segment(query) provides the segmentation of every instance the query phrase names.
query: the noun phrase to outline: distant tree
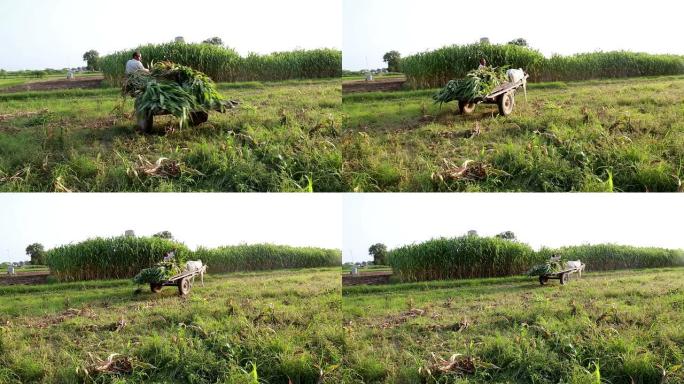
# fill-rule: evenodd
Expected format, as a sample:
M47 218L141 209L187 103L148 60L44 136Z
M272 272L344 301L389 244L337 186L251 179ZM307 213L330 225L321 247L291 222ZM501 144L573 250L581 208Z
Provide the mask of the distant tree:
M478 232L475 230L470 230L467 232L467 236L478 236Z
M99 53L95 50L90 50L83 54L83 61L87 61L87 69L93 71L99 70Z
M215 45L219 46L223 46L224 44L221 38L216 36L207 39L202 42L202 43L207 44Z
M43 265L45 260L45 253L43 245L39 243L34 243L26 246L26 254L30 256L31 261L29 262L33 265Z
M47 75L46 71L40 70L34 70L29 72L30 76L34 77L35 78L43 78L47 76Z
M7 71L3 69L0 69L0 78L5 78L7 75Z
M173 236L171 232L166 230L157 233L152 236L165 239L169 239L173 240Z
M516 235L511 231L506 231L496 235L497 239L498 238L509 240L516 240Z
M399 52L395 50L391 50L393 51L388 52L383 55L383 61L387 63L388 65L388 71L391 72L399 72L400 70L400 64L401 56Z
M369 254L373 256L373 260L374 265L386 265L387 248L384 244L380 243L376 243L369 247Z
M527 47L528 45L527 41L523 38L518 38L508 42L507 44L522 46Z

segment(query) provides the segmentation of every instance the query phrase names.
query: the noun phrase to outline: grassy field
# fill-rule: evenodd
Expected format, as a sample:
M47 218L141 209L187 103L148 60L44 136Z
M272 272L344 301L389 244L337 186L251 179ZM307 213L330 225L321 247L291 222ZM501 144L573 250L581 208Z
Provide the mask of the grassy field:
M373 75L374 80L387 79L401 79L405 78L405 75L401 73L389 73L385 74L381 74ZM362 74L347 74L342 76L342 80L345 81L366 80L366 76Z
M19 267L15 267L15 273L19 274L23 272L48 272L49 270L50 269L46 266L42 265L24 265L26 266ZM0 266L0 274L3 274L7 272L7 267L5 266Z
M7 76L3 78L0 78L0 89L33 82L39 82L53 80L59 80L66 79L66 74L51 74L41 78L30 76ZM97 72L89 72L87 73L76 73L74 78L88 78L102 76L102 74Z
M497 116L496 105L479 105L472 116L457 115L457 106L452 103L440 107L431 101L436 89L378 93L358 93L343 96L344 130L342 147L344 183L348 189L360 191L678 191L684 173L684 76L575 82L561 82L529 84L527 104L522 93L517 93L515 111L507 118Z
M167 287L159 294L151 294L147 288L135 295L136 286L129 280L109 280L0 288L0 383L65 383L86 382L109 383L175 382L198 383L288 383L337 383L340 372L342 338L339 272L338 268L207 275L204 288L197 281L187 298L178 297L176 287ZM119 353L110 369L99 372L95 368L114 353ZM114 374L113 369L121 369L124 373Z
M684 320L684 269L668 269L588 273L562 287L555 281L542 288L535 278L521 277L442 281L343 288L343 312L346 336L345 343L343 380L347 383L573 383L577 384L622 383L684 383L684 329L680 326Z
M335 139L341 132L340 79L328 80L219 84L219 90L227 98L239 100L243 105L227 114L211 113L209 122L197 127L163 133L177 126L170 117L155 119L160 135L143 135L135 131L132 98L122 105L119 88L112 88L0 94L0 116L5 115L0 121L0 191L321 191L336 191L344 189L340 174L342 163L341 152Z

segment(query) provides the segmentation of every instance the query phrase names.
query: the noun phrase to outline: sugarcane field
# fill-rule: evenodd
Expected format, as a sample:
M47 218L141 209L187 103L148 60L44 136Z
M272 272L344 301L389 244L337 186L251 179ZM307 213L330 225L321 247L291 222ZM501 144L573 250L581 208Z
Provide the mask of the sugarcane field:
M69 28L53 26L49 13L40 12L34 16L45 20L49 41L35 41L21 33L32 10L30 4L12 6L2 18L3 36L18 36L0 52L4 62L0 62L0 191L11 192L283 192L344 191L340 175L342 162L337 139L341 129L341 53L336 25L341 19L329 11L335 4L300 0L312 12L321 13L319 19L300 14L286 3L268 2L266 14L256 16L264 5L244 4L237 7L200 0L205 20L191 19L176 3L155 8L154 3L141 4L127 0L108 11L125 20L125 9L136 9L147 18L133 30L114 27L114 17L100 22L112 30L91 23L102 15L93 9L72 10L73 0L63 0L64 7L48 6ZM40 54L23 48L22 39L37 46ZM231 14L238 22L220 22L220 14ZM263 33L270 20L270 27L282 29L279 34Z
M596 5L585 1L568 6L569 17L558 17L558 11L524 0L517 5L496 1L484 7L493 10L478 23L474 18L453 16L460 21L436 20L430 10L439 9L443 15L460 15L468 5L435 0L419 10L408 6L394 18L387 16L384 0L365 6L354 0L349 0L349 22L360 29L345 29L342 87L344 183L350 190L374 192L682 192L682 143L684 116L684 51L671 22L660 24L658 37L639 37L628 27L650 19L632 12L639 5L630 2L608 16L605 4L587 14L579 11ZM413 34L404 33L400 17L411 18L415 24ZM531 12L544 21L521 27ZM602 28L601 15L613 18L612 28Z
M100 195L79 199L53 194L36 198L5 194L0 196L1 211L14 218L11 222L0 216L0 230L3 239L0 257L0 384L38 383L338 383L342 350L340 265L342 255L336 242L334 200L328 198L288 200L290 207L285 207L283 197L256 204L249 196L228 198L218 195L199 200L195 197ZM209 209L219 215L251 213L255 219L232 224L202 216ZM35 216L46 206L53 215L38 225L24 215ZM168 205L175 203L188 208L182 212L168 212ZM281 230L283 220L296 225L296 230ZM292 218L295 212L306 213L308 217Z
M663 229L669 224L655 224L637 229L625 219L632 216L652 223L660 215L643 206L614 216L609 230L602 223L601 213L593 212L599 205L611 212L631 206L638 199L621 199L607 204L605 199L576 196L550 198L530 196L526 199L491 195L449 196L431 199L415 194L403 194L386 203L372 195L350 196L344 208L363 213L349 217L343 247L342 288L342 310L347 350L343 359L345 382L370 383L684 383L684 328L684 251L672 230ZM563 218L548 217L542 222L535 218L543 212L554 212ZM660 210L673 201L652 204L651 208ZM663 245L636 245L647 232L650 238L642 243ZM524 205L525 200L536 200L533 208ZM414 223L400 222L408 215ZM472 225L474 229L458 232Z

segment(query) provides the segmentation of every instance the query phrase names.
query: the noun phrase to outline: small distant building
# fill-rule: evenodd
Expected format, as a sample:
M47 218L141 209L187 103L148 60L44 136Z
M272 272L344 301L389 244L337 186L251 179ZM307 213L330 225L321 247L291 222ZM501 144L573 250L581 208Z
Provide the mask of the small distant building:
M177 43L185 43L184 37L182 36L178 36L176 37L175 37L174 41Z
M124 237L135 237L135 235L134 230L126 230L124 235L126 236Z
M490 41L488 37L484 37L480 38L480 44L490 44Z

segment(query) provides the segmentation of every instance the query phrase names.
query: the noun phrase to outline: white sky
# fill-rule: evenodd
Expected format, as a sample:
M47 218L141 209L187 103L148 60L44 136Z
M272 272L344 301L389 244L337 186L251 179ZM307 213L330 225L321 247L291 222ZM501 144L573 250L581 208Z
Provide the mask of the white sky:
M626 50L659 53L684 54L684 45L682 19L684 4L681 0L625 0L621 1L595 0L554 1L526 0L507 1L501 0L490 0L483 2L456 0L343 0L343 68L351 70L387 67L382 61L383 54L391 50L397 50L404 56L453 44L465 44L477 42L482 37L489 37L492 43L504 43L519 37L525 38L531 46L548 55L554 53L569 54L599 50Z
M555 247L588 243L592 244L609 242L639 246L654 246L684 249L684 237L681 232L681 219L684 215L684 194L578 194L528 193L492 194L486 193L424 194L344 194L343 262L373 260L368 254L368 247L375 243L384 243L390 249L440 236L453 237L462 235L473 228L482 236L492 236L507 230L513 231L519 239L537 249L541 246Z
M31 243L40 242L48 249L58 245L80 241L97 236L107 237L121 235L128 229L133 229L138 236L149 236L163 230L169 230L175 237L193 249L198 245L210 247L243 243L261 243L265 242L298 246L312 246L341 249L342 207L342 196L338 194L210 194L157 194L153 193L135 194L118 193L114 194L27 194L0 194L0 262L27 260L24 249Z
M220 36L226 44L244 55L249 52L266 53L296 49L332 48L341 49L342 27L341 0L195 0L191 1L171 0L152 0L142 1L126 0L104 1L68 0L0 0L0 67L7 70L57 68L84 66L81 55L92 48L102 55L148 43L160 43L172 41L176 36L183 36L186 42L198 42L213 36Z

